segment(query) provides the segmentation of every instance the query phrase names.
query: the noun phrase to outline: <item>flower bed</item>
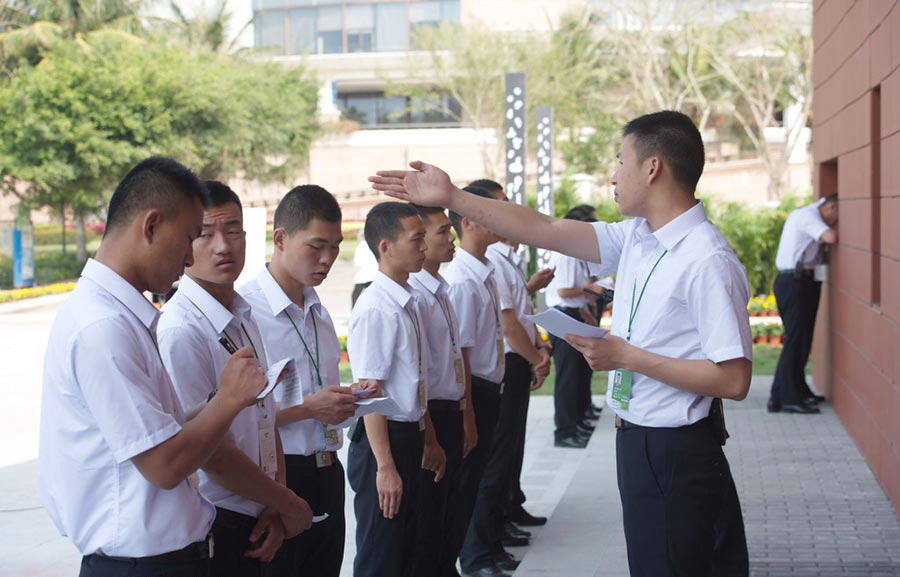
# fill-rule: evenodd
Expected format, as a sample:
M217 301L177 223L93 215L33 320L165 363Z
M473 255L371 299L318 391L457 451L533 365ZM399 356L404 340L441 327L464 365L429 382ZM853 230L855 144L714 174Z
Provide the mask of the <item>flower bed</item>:
M66 282L20 289L0 290L0 303L12 302L37 297L67 293L73 290L75 286L76 282Z
M778 316L777 304L774 295L770 294L764 297L759 296L751 298L747 306L750 316L763 317Z
M780 345L782 344L784 335L784 326L780 323L759 323L751 325L751 332L754 344L758 343Z

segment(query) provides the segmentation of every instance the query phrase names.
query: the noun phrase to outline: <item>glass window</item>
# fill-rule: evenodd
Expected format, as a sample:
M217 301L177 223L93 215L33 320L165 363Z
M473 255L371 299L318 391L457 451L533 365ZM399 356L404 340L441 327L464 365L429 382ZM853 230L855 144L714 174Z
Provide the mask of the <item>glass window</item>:
M409 14L410 24L416 26L423 26L427 25L434 26L439 26L441 19L441 1L435 1L415 2L411 3L409 7Z
M317 31L316 52L320 54L340 53L343 52L342 6L326 6L318 8Z
M338 103L344 117L356 122L362 127L371 126L375 124L377 115L377 95L369 94L347 94L339 97Z
M408 124L409 120L407 110L407 99L404 97L386 97L382 96L379 100L378 114L377 123L381 125L404 124Z
M347 52L372 52L374 43L375 27L374 7L371 5L346 5L346 12L347 42Z
M313 53L315 50L315 40L316 10L313 8L296 8L288 11L289 27L289 54L294 54Z
M406 50L408 46L407 7L405 2L393 2L391 3L380 3L375 6L376 12L376 51L389 51Z
M255 34L255 42L257 47L262 47L277 48L277 54L283 54L285 42L284 33L284 11L280 10L272 10L258 13L254 24Z
M386 97L383 92L368 92L343 94L338 96L338 104L344 117L357 122L361 128L398 128L435 125L448 126L460 126L459 105L447 95L430 100L420 98Z

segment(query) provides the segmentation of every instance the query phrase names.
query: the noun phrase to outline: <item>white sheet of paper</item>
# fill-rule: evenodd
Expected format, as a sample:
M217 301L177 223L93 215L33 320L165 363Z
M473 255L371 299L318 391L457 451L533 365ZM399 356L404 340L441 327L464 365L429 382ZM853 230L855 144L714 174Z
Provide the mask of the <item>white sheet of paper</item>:
M350 426L360 417L373 413L381 414L389 417L400 412L399 408L393 400L388 397L379 397L375 398L356 400L357 407L354 416L337 425L328 425L328 428L333 429L346 428Z
M299 402L288 403L290 402L284 402L284 406L292 406L298 404L302 404L302 392L301 390L299 376L296 370L294 360L290 358L286 358L277 362L270 366L266 374L267 378L267 385L262 392L258 395L257 399L262 399L269 395L278 383L284 384L284 397L285 401L289 398L289 391L300 391L299 398Z
M560 338L564 338L566 334L592 338L601 338L608 334L608 330L583 323L574 319L554 308L551 308L541 313L534 315L526 315L525 318L542 327L552 334Z
M327 512L321 515L314 515L312 518L312 523L318 523L325 520L330 516Z

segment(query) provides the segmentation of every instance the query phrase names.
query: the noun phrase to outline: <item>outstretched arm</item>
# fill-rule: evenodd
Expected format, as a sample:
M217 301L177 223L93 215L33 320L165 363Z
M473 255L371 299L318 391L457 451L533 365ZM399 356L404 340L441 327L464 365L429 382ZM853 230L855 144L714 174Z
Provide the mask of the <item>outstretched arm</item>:
M600 262L600 253L593 227L588 223L572 220L556 219L524 206L480 197L466 193L452 184L448 175L439 168L419 161L409 163L413 170L378 171L376 176L368 177L374 188L392 197L422 205L445 207L486 227L501 236L528 245L547 249L591 262Z

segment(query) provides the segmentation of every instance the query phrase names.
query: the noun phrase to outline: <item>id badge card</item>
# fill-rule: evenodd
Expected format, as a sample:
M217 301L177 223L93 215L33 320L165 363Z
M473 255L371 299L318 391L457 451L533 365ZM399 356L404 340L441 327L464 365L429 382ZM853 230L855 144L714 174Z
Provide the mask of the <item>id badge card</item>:
M504 341L502 337L497 339L497 343L498 367L504 367L505 363Z
M326 423L322 423L326 445L334 445L338 444L339 440L338 431L335 429L329 429Z
M421 408L425 408L427 403L426 394L425 380L424 376L420 376L418 381L418 385L417 389L419 406Z
M332 453L330 452L325 452L319 451L315 453L317 468L322 468L331 466L333 464Z
M259 451L260 467L266 475L277 473L277 457L274 425L268 427L259 429Z
M463 360L461 356L455 356L455 362L456 382L460 389L465 389L465 382L464 365Z
M613 387L611 396L614 407L624 410L628 410L630 400L632 393L632 382L633 374L631 371L623 369L617 369L614 374Z

